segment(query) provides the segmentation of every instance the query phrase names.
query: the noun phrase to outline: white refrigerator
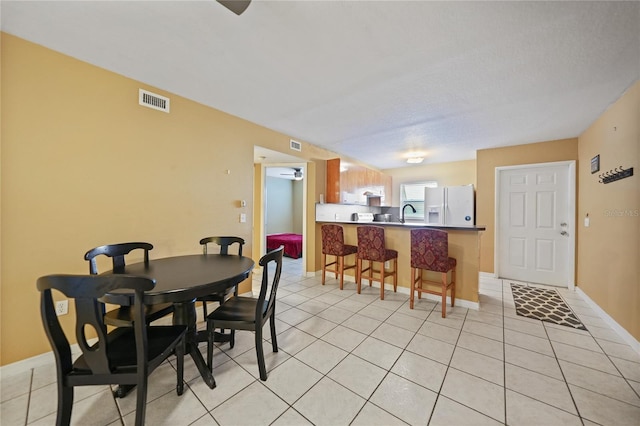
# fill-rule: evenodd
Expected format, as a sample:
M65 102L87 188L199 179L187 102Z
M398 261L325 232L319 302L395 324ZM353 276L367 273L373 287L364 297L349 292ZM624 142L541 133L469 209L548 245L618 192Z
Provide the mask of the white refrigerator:
M425 188L425 223L430 225L451 226L475 226L475 196L473 183L468 185L436 188Z

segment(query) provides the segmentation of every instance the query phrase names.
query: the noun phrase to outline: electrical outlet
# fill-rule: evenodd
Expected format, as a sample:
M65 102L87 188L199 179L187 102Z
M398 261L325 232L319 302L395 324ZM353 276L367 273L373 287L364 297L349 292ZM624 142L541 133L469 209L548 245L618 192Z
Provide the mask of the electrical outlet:
M390 267L390 263L389 261L385 261L384 263L384 267L385 269L389 269Z
M245 223L246 221L246 215L245 213L241 213L239 216L239 222L241 223Z
M63 301L59 301L55 302L55 305L56 315L59 316L68 314L68 300L61 300Z

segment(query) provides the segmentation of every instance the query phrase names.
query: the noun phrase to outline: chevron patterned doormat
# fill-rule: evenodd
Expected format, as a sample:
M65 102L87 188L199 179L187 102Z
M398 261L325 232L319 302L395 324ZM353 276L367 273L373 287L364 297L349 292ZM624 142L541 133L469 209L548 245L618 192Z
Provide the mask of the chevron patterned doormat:
M563 300L555 289L546 289L522 285L511 283L512 291L516 308L517 315L535 319L573 328L583 330L587 329Z

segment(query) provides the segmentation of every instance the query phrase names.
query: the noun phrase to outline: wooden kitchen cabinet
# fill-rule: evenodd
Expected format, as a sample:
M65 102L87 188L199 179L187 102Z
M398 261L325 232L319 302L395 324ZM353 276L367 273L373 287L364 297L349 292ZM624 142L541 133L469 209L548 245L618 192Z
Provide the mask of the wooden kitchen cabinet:
M386 175L382 172L358 165L350 165L341 172L341 160L338 158L327 161L326 203L385 205L390 205L392 186L392 182L391 177ZM366 193L371 193L372 197L367 197Z

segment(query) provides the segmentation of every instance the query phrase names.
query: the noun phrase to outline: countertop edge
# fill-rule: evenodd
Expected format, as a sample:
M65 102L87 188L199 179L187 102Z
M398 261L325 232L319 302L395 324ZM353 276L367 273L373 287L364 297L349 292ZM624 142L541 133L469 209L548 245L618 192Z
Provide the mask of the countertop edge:
M389 222L368 222L346 221L316 221L316 223L344 224L355 225L368 225L388 227L417 228L429 228L447 230L472 231L480 232L486 230L486 226L482 225L466 226L449 226L429 225L421 223L411 223Z

